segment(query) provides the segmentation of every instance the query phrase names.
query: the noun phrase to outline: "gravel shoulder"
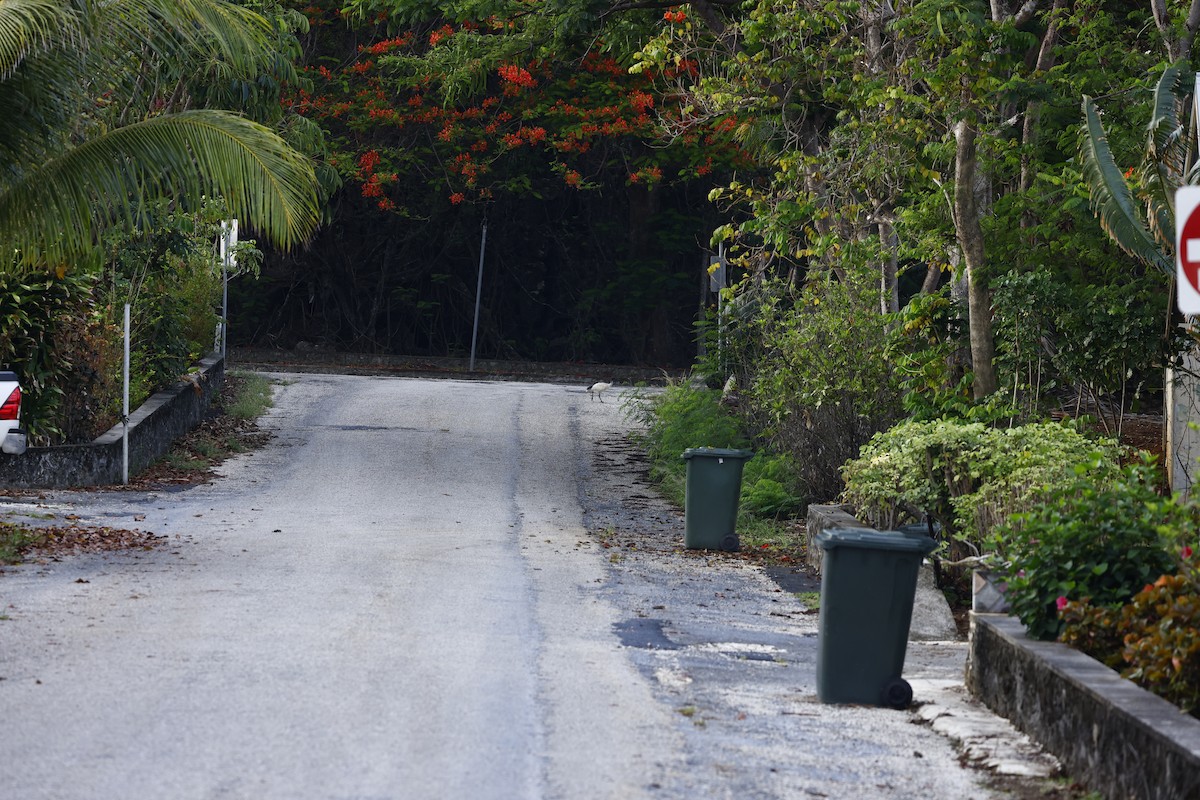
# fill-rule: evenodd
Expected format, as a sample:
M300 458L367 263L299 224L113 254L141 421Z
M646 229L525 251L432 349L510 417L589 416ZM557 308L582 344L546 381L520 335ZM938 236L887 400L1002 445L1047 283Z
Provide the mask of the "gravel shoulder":
M954 798L1070 798L1082 795L1062 781L1047 779L1057 774L1058 764L1007 723L967 696L962 681L967 648L964 641L910 642L904 673L915 689L915 706L909 710L821 705L815 694L818 614L804 606L792 591L815 590L811 577L790 568L769 568L729 554L688 551L682 548L683 514L654 492L644 454L627 440L620 417L581 405L580 436L589 443L587 461L580 464L585 523L607 556L609 577L602 592L625 615L615 630L661 702L674 709L689 752L690 788L707 797Z

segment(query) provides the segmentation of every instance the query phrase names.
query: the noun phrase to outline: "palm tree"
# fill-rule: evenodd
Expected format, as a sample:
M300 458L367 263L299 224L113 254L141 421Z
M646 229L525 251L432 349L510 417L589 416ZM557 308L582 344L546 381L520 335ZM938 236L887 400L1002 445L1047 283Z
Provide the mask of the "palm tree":
M319 201L312 163L267 128L230 111L189 107L187 100L147 85L157 77L141 65L201 64L228 74L252 74L256 61L271 47L269 23L261 16L228 0L0 0L0 245L8 248L14 266L43 266L62 271L92 253L102 233L113 225L135 225L147 201L166 197L192 207L207 198L221 197L228 210L284 249L304 241L319 221Z
M1167 67L1157 83L1146 147L1140 165L1123 172L1113 157L1093 98L1083 97L1084 124L1080 140L1081 164L1094 210L1104 231L1118 247L1144 264L1166 273L1173 299L1168 303L1164 339L1172 341L1179 318L1174 308L1175 254L1175 192L1179 187L1196 183L1194 123L1180 113L1194 100L1189 80L1194 74L1183 61ZM1184 411L1182 420L1176 418L1185 403L1175 403L1178 381L1196 382L1187 366L1196 364L1196 350L1194 344L1176 355L1175 360L1185 368L1178 373L1170 366L1166 369L1163 442L1168 483L1175 490L1190 492L1196 450L1200 445L1191 429L1195 412ZM1192 338L1200 338L1194 325L1187 330Z
M1084 121L1080 142L1080 154L1084 177L1089 189L1091 204L1103 229L1114 243L1130 256L1173 277L1175 273L1174 248L1174 194L1176 189L1191 182L1189 127L1180 117L1180 109L1191 94L1184 63L1167 67L1155 88L1154 106L1146 148L1140 165L1123 172L1114 160L1094 100L1085 95L1082 106Z

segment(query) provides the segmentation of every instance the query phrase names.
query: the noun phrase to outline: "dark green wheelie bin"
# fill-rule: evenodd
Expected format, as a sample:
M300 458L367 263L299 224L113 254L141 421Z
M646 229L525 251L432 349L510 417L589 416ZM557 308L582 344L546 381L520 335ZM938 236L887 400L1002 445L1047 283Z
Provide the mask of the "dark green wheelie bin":
M933 539L910 532L882 532L869 529L843 528L824 531L815 537L823 552L817 664L817 688L819 700L826 703L877 705L905 709L912 700L912 688L902 677L919 567L924 557L936 547Z
M687 462L685 493L685 547L692 549L704 549L738 551L740 544L735 530L744 463L755 454L750 450L707 448L689 448L681 455Z

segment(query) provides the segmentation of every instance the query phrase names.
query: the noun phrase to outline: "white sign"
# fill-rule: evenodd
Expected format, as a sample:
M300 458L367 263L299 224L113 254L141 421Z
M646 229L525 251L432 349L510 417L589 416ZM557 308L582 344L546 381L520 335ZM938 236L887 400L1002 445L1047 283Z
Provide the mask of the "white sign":
M1200 186L1184 186L1177 190L1175 200L1176 224L1176 250L1177 284L1176 292L1180 311L1187 315L1200 315Z

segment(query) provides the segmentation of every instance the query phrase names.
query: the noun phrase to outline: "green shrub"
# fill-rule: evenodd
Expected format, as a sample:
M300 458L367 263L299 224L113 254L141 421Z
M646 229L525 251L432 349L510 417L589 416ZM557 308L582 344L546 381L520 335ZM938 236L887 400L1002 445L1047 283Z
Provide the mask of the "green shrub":
M932 517L951 538L977 554L993 548L991 530L1016 514L1032 510L1052 487L1073 479L1075 464L1089 463L1097 482L1116 475L1118 447L1114 441L1090 439L1070 424L1038 423L1001 429L974 422L941 419L932 421L906 421L872 438L862 449L859 457L843 465L842 473L846 486L842 499L879 528L890 529L906 521L920 521L926 514Z
M144 210L143 227L133 233L115 229L105 238L103 266L59 274L0 274L0 366L17 371L25 392L21 419L36 446L90 440L115 423L120 414L123 306L131 303L132 337L130 403L135 408L154 392L173 385L193 362L213 346L221 281L212 247L220 208L215 203L197 213L184 213L162 202ZM254 272L260 254L248 241L238 251L244 267Z
M1180 350L1178 345L1165 347L1161 321L1166 301L1159 275L1125 276L1119 281L1093 285L1062 281L1061 276L1041 269L1027 273L1012 273L999 277L994 284L994 303L996 314L996 366L1003 385L1012 402L1035 414L1043 397L1052 390L1070 389L1074 392L1076 407L1087 407L1107 433L1119 432L1123 411L1142 394L1145 384L1159 385L1163 357Z
M220 269L212 247L218 231L218 208L210 206L196 213L186 213L159 203L149 209L144 227L134 232L114 231L106 238L107 262L102 271L112 315L120 315L126 301L131 304L134 373L131 388L131 404L136 407L155 391L173 385L194 361L213 347L220 293Z
M788 456L806 496L826 500L836 497L842 487L838 470L874 433L885 429L903 416L897 374L884 346L889 319L879 312L878 270L842 262L842 279L825 276L812 278L800 288L781 280L747 280L725 304L722 348L710 347L707 371L725 377L727 364L742 391L739 412L754 435L770 451Z
M665 474L682 474L686 466L681 457L685 449L698 447L745 448L750 444L739 421L719 407L720 392L704 388L697 388L682 382L672 382L661 392L640 392L633 394L625 409L642 426L637 440L645 447L652 462L652 474L660 481Z
M664 485L665 492L680 502L683 498L683 481L687 466L681 454L689 448L710 447L737 449L753 449L740 420L720 404L721 392L682 383L670 383L662 393L640 392L633 396L626 407L627 413L639 423L640 431L634 435L650 456L652 477ZM805 504L794 464L785 456L761 452L744 464L741 499L741 510L763 516L780 517L802 509Z
M795 514L807 504L797 488L799 483L795 468L790 459L779 455L760 454L746 464L743 476L741 499L742 507L752 514L777 518Z
M1081 466L1074 482L1055 490L1040 507L1018 518L1015 524L996 531L1007 561L1007 596L1013 611L1026 626L1032 638L1054 639L1062 630L1059 608L1071 600L1088 598L1093 605L1108 606L1124 604L1145 585L1175 568L1175 559L1168 551L1164 531L1194 525L1194 509L1159 496L1154 489L1156 475L1148 465L1136 465L1126 468L1116 481L1099 481Z
M0 272L0 366L17 372L23 389L22 422L34 444L40 445L93 438L115 422L119 387L120 352L117 332L105 321L105 310L97 303L95 278L85 275L19 275Z

